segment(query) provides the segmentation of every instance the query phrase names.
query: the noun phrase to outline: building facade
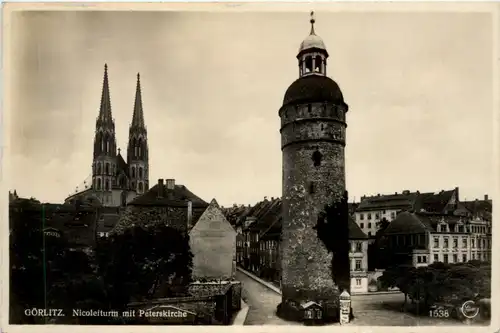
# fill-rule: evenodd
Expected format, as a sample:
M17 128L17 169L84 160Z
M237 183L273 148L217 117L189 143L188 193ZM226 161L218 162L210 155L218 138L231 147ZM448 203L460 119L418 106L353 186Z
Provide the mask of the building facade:
M123 157L116 143L115 122L112 116L108 71L107 64L105 66L102 93L99 114L96 121L91 178L91 184L85 184L85 189L72 195L64 200L68 203L92 197L106 207L117 207L124 206L138 196L146 192L149 188L149 161L147 137L147 131L144 120L140 78L138 73L137 78L136 90L132 121L129 128L129 137L127 149L127 162Z
M388 226L384 233L387 238L390 250L394 255L394 264L411 265L415 267L426 266L435 262L454 263L467 262L471 260L491 261L492 238L491 229L491 221L483 220L465 213L461 216L449 214L442 214L422 212L415 213L403 212Z

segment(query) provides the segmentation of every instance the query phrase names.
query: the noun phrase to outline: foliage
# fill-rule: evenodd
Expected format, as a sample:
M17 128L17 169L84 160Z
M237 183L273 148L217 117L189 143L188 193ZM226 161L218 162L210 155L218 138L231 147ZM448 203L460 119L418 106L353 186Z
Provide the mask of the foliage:
M150 227L136 226L126 230L121 234L114 234L100 245L98 249L98 256L100 271L104 278L105 284L110 293L110 300L113 306L118 309L123 308L128 302L155 297L159 294L163 297L182 295L187 292L187 286L191 282L192 260L192 254L189 247L189 236L181 233L174 229L165 225Z
M338 201L325 206L325 210L318 215L317 225L313 228L316 230L318 238L322 241L328 251L332 253L331 270L334 283L338 286L340 290L350 290L350 273L349 250L349 236L348 221L349 217L348 202L348 194L345 190L343 197Z
M462 304L465 300L474 300L491 297L491 265L486 263L477 263L473 262L452 264L446 264L438 262L425 267L413 268L415 267L392 267L386 270L379 280L384 287L388 288L393 287L397 287L407 296L414 302L417 302L423 310L427 309L437 303L441 302Z
M389 226L390 222L384 217L381 221L376 222L377 230L374 242L368 246L368 262L369 270L380 269L387 268L391 263L392 258L391 253L387 246L387 240L384 235L385 229Z
M104 291L95 275L89 256L81 250L72 249L63 237L46 237L43 232L46 223L45 214L45 209L38 201L31 199L21 199L10 205L10 255L11 269L10 273L11 311L10 319L12 323L37 323L41 318L24 316L24 309L33 308L58 308L67 309L67 314L73 308L102 308ZM93 297L97 294L102 297Z

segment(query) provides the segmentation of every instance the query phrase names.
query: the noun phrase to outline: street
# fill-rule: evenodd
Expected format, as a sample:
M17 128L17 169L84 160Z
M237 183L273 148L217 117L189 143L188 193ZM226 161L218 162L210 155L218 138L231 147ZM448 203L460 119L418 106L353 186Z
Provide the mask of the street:
M401 292L396 294L354 295L352 298L352 305L355 319L348 324L352 326L398 326L463 326L464 324L454 320L445 320L423 316L419 317L409 313L404 313L399 310L404 300L404 296ZM281 296L238 270L236 274L237 280L241 281L243 286L242 297L249 307L249 312L244 325L302 325L298 323L284 321L276 316L276 307L281 301Z
M243 286L242 297L249 307L249 312L244 325L299 325L301 324L288 322L281 319L276 316L276 307L281 301L281 295L280 295L259 283L241 272L237 271L236 276L237 280L241 281Z

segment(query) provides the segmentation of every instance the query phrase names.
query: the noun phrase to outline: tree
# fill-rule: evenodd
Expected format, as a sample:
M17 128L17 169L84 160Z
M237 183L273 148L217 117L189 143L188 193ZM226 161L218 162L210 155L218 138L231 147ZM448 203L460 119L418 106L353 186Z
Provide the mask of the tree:
M192 255L189 245L189 236L165 225L147 227L137 226L127 229L121 234L115 234L101 244L98 249L99 269L104 278L104 282L109 292L110 304L117 310L124 309L129 301L138 301L159 296L166 297L186 294L188 285L191 281L192 261Z
M9 220L10 224L11 296L11 322L23 324L35 323L41 318L25 316L23 310L29 308L59 308L66 309L70 314L73 307L86 308L83 304L90 303L89 308L101 308L103 297L103 289L89 288L92 284L96 285L97 280L89 256L81 250L72 249L62 233L59 237L45 236L44 230L48 213L43 205L35 200L27 200L23 199L11 204ZM101 298L93 296L100 293Z

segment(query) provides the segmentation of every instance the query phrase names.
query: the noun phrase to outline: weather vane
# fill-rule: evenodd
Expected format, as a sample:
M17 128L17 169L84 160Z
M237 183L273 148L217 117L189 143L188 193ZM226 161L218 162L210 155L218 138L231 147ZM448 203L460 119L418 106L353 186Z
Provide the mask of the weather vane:
M314 27L315 20L314 15L314 11L311 11L310 14L311 18L310 20L311 26L311 30L310 34L313 35L315 34Z

